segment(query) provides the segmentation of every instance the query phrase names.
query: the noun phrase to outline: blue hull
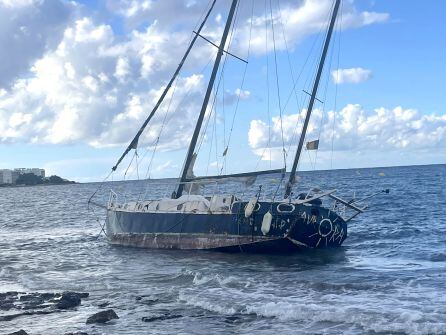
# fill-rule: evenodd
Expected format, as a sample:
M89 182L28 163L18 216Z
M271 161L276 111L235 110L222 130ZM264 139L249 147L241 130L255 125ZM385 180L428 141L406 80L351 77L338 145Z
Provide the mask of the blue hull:
M343 219L334 212L317 205L291 205L280 203L262 202L249 218L245 218L244 211L246 203L235 203L230 213L203 213L138 212L113 209L108 209L106 229L107 235L112 244L159 249L181 249L214 250L232 252L245 252L286 253L311 248L317 248L340 247L347 236L347 225ZM273 216L269 232L264 235L261 230L263 216L269 211Z

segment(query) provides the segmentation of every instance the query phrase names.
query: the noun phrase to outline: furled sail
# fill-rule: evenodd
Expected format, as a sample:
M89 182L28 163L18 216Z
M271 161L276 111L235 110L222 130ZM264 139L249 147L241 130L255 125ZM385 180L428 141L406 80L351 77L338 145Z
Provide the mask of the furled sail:
M190 178L186 179L188 183L206 184L211 184L221 182L235 182L244 183L247 187L255 183L257 177L261 175L276 174L280 174L284 175L286 169L274 169L272 170L268 170L252 172L241 173L235 174L222 175L210 176L205 176Z

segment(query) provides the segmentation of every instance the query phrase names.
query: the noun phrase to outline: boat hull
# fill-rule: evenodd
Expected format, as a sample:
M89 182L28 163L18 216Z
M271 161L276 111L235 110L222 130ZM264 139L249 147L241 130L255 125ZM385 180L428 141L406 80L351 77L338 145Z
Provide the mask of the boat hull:
M312 248L340 247L347 236L347 225L342 218L335 213L323 207L314 205L298 205L288 206L278 203L259 203L259 208L247 219L244 214L245 203L234 204L231 213L181 213L128 211L113 209L107 211L106 233L111 244L117 245L156 249L214 250L228 252L287 253ZM268 232L262 231L262 225L263 217L268 211L273 215Z

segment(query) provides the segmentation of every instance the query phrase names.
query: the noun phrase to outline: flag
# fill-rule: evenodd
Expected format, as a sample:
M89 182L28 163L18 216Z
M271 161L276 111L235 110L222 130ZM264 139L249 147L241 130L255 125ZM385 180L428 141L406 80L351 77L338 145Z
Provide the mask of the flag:
M309 150L316 150L318 149L319 141L320 140L315 140L313 141L307 142L306 145L306 149Z

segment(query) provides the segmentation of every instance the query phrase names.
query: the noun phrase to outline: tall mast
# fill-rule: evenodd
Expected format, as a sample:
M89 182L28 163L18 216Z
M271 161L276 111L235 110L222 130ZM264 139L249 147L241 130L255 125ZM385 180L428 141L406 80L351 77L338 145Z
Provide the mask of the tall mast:
M291 193L293 183L294 185L296 172L306 134L310 118L316 98L317 92L323 69L332 34L337 15L341 0L336 0L333 11L329 27L325 41L315 80L312 91L304 123L297 150L290 175L289 180L286 185L285 198L287 198Z
M113 166L112 171L116 170L118 166L127 154L133 149L137 149L139 139L142 133L147 125L153 117L155 113L158 109L168 92L179 73L192 48L196 41L200 33L212 11L217 0L214 0L211 6L201 24L197 32L199 34L195 34L189 45L187 50L177 68L171 79L165 88L162 94L156 104L147 118L144 122L135 136L119 159L115 165Z
M193 158L196 145L203 121L210 97L216 76L219 68L220 62L222 57L233 18L238 0L232 0L232 4L230 9L223 34L221 40L207 89L205 96L195 128L189 147L177 190L174 196L177 198L181 196L184 189L184 184L187 180L187 174Z

